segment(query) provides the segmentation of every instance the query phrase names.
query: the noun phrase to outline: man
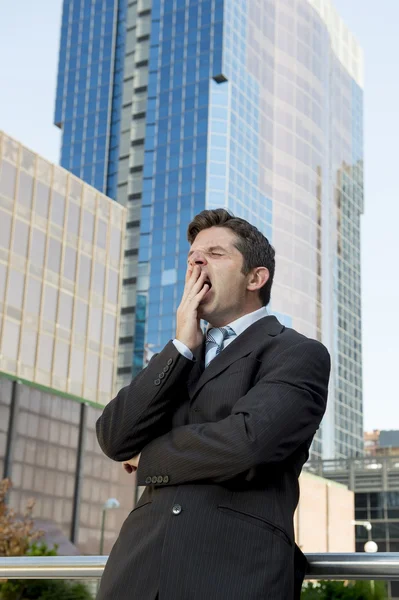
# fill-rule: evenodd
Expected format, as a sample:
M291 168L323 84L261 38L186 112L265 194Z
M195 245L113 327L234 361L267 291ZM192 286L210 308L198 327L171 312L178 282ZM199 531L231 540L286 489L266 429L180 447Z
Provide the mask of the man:
M107 405L97 423L97 436L102 449L113 460L124 462L126 470L137 470L137 485L147 486L140 500L125 522L107 563L97 600L261 600L290 600L299 596L307 560L294 543L293 516L298 500L298 477L308 456L308 449L325 411L330 367L329 354L323 345L281 325L275 317L267 314L275 265L274 250L265 237L253 226L222 209L202 211L187 228L190 247L184 294L177 312L176 338L151 360L147 367ZM210 323L205 337L201 331L200 318Z

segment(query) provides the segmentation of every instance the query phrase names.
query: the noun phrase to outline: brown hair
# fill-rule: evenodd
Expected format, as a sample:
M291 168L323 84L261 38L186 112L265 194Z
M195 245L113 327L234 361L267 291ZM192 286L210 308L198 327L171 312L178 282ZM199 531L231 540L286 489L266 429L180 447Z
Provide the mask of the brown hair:
M188 227L187 234L187 239L191 245L200 231L213 227L223 227L231 229L236 235L237 241L233 244L236 248L243 256L243 263L242 272L245 276L253 269L260 266L268 268L269 274L269 278L265 285L259 290L260 297L262 304L266 306L270 301L271 290L275 268L275 250L264 235L254 226L245 220L234 216L224 209L221 208L213 210L205 210L195 216Z

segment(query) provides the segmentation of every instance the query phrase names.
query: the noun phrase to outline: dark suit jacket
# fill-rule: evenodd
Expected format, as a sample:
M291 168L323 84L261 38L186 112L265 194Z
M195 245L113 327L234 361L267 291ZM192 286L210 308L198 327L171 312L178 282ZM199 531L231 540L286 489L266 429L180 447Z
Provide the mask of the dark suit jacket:
M307 562L294 543L293 516L299 497L298 477L308 456L308 449L325 411L330 367L329 354L323 345L281 325L275 317L268 316L251 325L204 369L203 346L196 351L196 362L189 361L177 351L172 342L152 358L148 366L107 405L97 423L98 440L105 454L116 461L126 460L142 452L137 475L139 485L147 487L137 505L127 518L107 563L98 596L98 600L153 600L159 590L160 600L289 600L298 597Z

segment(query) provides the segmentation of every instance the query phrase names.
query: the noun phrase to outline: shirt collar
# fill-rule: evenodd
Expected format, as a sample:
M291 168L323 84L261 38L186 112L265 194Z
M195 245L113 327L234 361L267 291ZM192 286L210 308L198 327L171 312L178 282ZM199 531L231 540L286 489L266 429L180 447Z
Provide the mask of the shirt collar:
M244 332L248 327L260 319L264 317L268 316L266 305L262 307L239 318L228 324L234 331L237 337ZM214 327L208 324L206 330L207 332Z

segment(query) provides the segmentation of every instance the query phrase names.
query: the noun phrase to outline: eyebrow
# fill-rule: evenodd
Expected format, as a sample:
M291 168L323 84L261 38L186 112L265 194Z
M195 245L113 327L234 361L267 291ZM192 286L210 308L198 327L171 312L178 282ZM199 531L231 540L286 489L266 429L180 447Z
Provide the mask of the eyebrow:
M207 252L211 252L217 250L221 250L222 252L226 252L226 249L221 246L211 246L204 251ZM191 250L188 254L188 258L196 251Z

